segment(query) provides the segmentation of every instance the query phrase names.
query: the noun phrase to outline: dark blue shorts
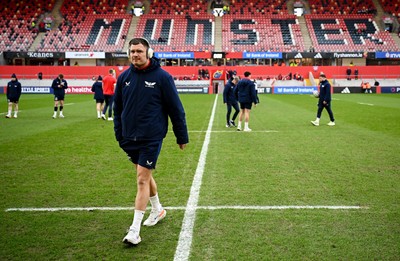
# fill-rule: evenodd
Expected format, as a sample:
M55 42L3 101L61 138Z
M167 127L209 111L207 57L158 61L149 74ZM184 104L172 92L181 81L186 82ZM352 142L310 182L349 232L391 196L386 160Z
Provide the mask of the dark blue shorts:
M19 100L14 98L10 98L9 100L8 98L8 102L9 102L13 103L18 104Z
M57 101L64 100L64 97L66 96L60 95L55 95L54 97L54 101Z
M240 103L240 108L243 109L247 109L251 110L252 106L252 103Z
M162 144L162 140L152 141L139 141L123 140L119 142L120 147L126 152L129 159L131 161L135 164L138 164L143 167L150 169L155 169L156 163L161 150Z
M104 99L96 99L96 103L104 103Z

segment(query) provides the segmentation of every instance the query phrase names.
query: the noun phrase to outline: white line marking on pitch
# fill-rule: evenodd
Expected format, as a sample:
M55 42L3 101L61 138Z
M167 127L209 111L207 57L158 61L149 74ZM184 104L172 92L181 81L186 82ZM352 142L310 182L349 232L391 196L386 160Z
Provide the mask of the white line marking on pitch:
M66 103L68 104L64 104L64 106L71 105L75 104L73 103Z
M217 93L214 103L205 138L200 155L193 182L191 187L190 194L187 204L179 237L179 239L174 258L175 261L180 261L189 259L190 250L192 242L193 232L196 215L196 210L202 181L202 177L204 172L209 143L210 143L211 132L213 124L218 99L218 95Z
M374 104L367 103L357 102L358 104L363 105L374 106Z
M233 129L231 130L214 131L209 131L212 133L235 133L240 132L235 129ZM256 131L258 130L254 130L250 132L270 133L275 133L279 131L273 130L262 130ZM196 130L190 131L191 130L187 131L190 133L194 133L207 132L205 131L200 131Z
M226 209L241 210L276 210L299 209L318 209L341 210L364 209L368 209L367 206L328 206L318 205L314 206L310 205L298 206L294 205L270 206L242 206L198 206L194 208L197 210L222 210ZM94 210L103 211L130 211L134 210L134 207L60 207L56 208L9 208L4 211L7 212L49 212L72 211L96 211ZM165 209L170 210L186 210L186 207L182 206L178 207L164 207Z

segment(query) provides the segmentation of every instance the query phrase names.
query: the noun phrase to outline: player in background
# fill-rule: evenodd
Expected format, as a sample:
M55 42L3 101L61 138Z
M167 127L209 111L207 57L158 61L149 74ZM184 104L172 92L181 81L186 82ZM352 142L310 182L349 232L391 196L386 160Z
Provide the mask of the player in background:
M8 104L8 112L6 116L4 117L9 118L13 117L12 116L12 110L14 106L14 118L18 118L18 110L19 106L18 105L21 94L22 89L21 84L18 80L14 72L11 76L11 81L7 83L7 88L6 92Z
M113 69L110 69L108 75L104 77L103 82L103 92L105 101L105 105L101 116L105 121L106 119L106 113L108 108L108 120L111 121L113 120L112 115L113 106L113 102L114 90L116 82L116 78L114 77L114 73L115 73Z
M319 96L318 107L316 120L315 121L311 121L311 124L315 126L319 126L321 115L324 108L326 109L328 113L330 118L330 123L329 121L328 126L335 126L335 121L333 113L331 109L331 86L324 73L322 71L319 76L319 91L320 89Z
M241 110L239 116L239 120L237 128L238 132L242 130L242 122L244 117L245 124L243 131L248 132L252 130L249 127L249 122L252 105L256 106L257 102L257 96L254 82L251 78L251 72L246 71L243 78L239 81L235 89L235 93L237 93L238 101L239 101Z
M64 118L63 112L65 93L65 91L68 87L67 81L64 79L64 75L63 74L59 74L57 78L53 80L51 87L53 90L55 103L54 104L54 109L53 118L54 120L57 116L58 104L60 103L59 111L59 116L60 118Z
M104 105L103 85L101 75L100 77L99 75L92 87L91 91L94 92L94 99L96 100L96 104L97 118L101 120L101 116Z
M240 110L239 108L237 99L234 92L234 89L237 84L239 80L239 76L233 76L233 77L229 79L224 88L223 95L223 101L227 106L226 123L226 127L232 127L236 126L235 124L235 120ZM232 106L235 110L232 119L230 117L232 110Z

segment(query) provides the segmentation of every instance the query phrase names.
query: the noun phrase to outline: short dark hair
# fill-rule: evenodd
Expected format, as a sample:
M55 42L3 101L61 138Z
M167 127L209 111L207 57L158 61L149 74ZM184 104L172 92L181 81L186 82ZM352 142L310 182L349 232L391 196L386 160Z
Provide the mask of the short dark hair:
M247 77L251 75L252 74L248 71L247 70L244 74L245 77Z
M133 38L129 43L129 48L132 45L136 45L141 44L147 48L145 49L149 49L150 47L149 41L144 38L137 37L139 38Z

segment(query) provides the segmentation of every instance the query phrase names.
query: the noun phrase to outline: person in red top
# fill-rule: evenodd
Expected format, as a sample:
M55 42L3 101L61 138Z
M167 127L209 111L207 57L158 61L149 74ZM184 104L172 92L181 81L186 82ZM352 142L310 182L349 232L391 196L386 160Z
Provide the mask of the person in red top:
M101 117L105 120L106 120L106 116L105 115L108 108L108 120L111 121L113 120L112 115L113 100L115 84L116 84L116 79L114 75L114 71L115 70L111 69L109 71L109 75L105 76L103 79L103 89L105 104Z

